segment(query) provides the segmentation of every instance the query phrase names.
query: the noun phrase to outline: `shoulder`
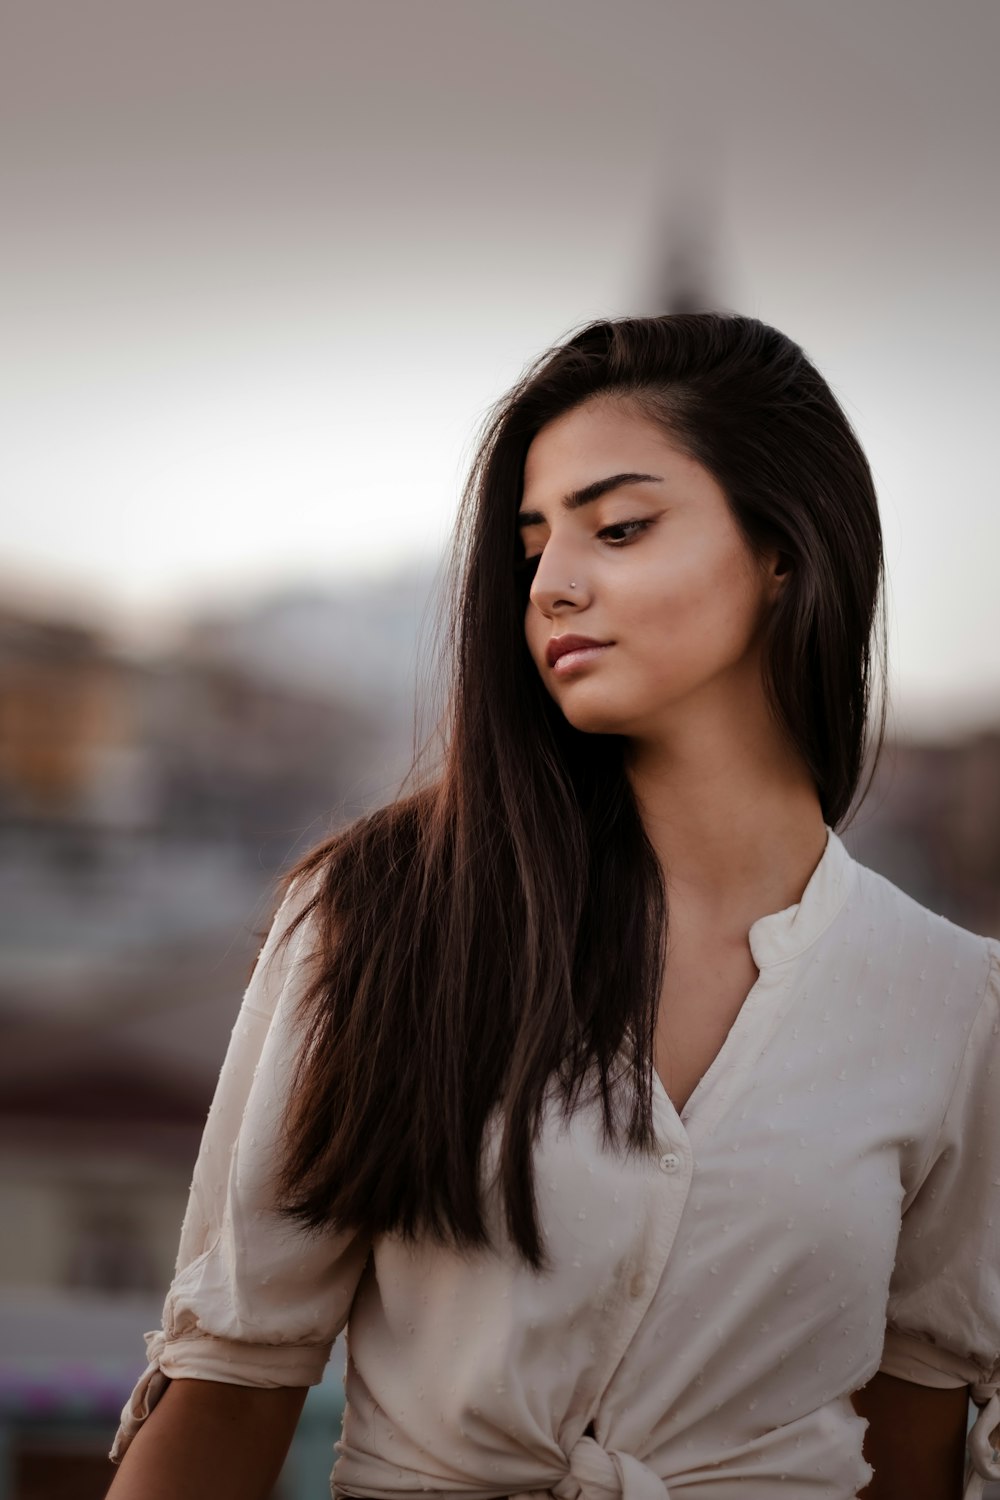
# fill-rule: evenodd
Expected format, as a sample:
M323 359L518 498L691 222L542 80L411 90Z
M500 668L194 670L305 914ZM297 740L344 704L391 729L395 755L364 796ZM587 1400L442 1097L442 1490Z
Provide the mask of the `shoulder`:
M322 897L328 878L328 865L301 865L286 872L280 880L278 890L271 904L271 916L264 929L254 968L254 980L270 982L272 973L279 988L302 961L322 951L323 941Z
M854 860L856 878L849 905L856 923L867 939L871 952L879 957L879 969L892 975L893 983L912 994L927 993L929 1003L952 1010L970 1023L989 996L995 998L1000 990L1000 939L968 929L927 907L883 875Z

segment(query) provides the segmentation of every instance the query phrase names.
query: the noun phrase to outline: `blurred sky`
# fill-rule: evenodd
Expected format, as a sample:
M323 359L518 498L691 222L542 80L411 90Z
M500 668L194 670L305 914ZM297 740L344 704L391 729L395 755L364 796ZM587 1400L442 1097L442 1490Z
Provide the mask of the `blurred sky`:
M801 341L840 396L868 451L879 484L890 573L894 689L903 717L1000 708L1000 511L994 454L999 216L996 170L1000 5L986 0L372 0L3 0L0 57L2 400L0 586L11 596L38 588L131 628L277 584L383 570L445 545L477 426L490 404L542 348L596 315L660 311L663 240L693 222L709 239L704 271L721 304L765 318Z

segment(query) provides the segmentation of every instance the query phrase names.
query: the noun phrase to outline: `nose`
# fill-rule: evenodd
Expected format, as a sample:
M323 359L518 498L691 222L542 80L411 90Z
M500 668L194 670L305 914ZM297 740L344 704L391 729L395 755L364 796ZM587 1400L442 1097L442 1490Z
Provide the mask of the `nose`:
M554 552L550 542L540 556L529 591L529 600L545 615L556 613L563 608L579 605L586 596L583 566L565 549L561 552Z
M544 614L548 616L559 614L565 608L570 608L579 603L576 596L580 593L579 588L570 591L566 584L565 592L561 594L556 590L536 591L533 586L529 596L533 604Z

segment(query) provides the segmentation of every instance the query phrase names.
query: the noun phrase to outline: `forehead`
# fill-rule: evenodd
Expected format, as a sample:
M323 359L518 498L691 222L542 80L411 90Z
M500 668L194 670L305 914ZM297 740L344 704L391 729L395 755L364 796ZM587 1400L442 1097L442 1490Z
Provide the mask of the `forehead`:
M551 473L561 483L583 482L592 477L592 466L622 459L617 467L637 469L643 465L638 461L644 454L650 463L672 447L663 429L649 419L615 402L605 399L590 401L550 421L536 434L529 447L524 464L524 487L544 484Z
M675 444L662 425L611 398L594 398L547 423L534 437L526 453L523 475L523 500L532 505L555 505L566 492L579 489L610 473L643 472L663 476L662 494L675 498L705 489L717 490L712 474Z

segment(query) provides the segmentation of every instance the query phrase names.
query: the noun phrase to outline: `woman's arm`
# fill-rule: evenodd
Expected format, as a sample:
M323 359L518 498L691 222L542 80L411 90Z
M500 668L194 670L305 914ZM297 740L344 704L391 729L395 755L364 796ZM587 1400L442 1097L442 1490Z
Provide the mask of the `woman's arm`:
M945 1388L923 1385L878 1371L866 1385L850 1397L856 1413L869 1421L864 1440L864 1456L876 1474L860 1493L858 1500L947 1500L961 1500L966 1453L969 1389L967 1385Z
M224 1500L268 1500L285 1459L307 1394L307 1387L258 1388L188 1378L172 1380L132 1441L108 1492L107 1500Z
M280 941L292 916L302 910L313 883L292 888L276 915L255 966L236 1019L195 1164L174 1275L163 1305L162 1328L145 1334L147 1364L126 1404L110 1455L124 1473L113 1489L114 1500L152 1500L165 1495L266 1495L286 1451L308 1387L321 1383L335 1340L347 1325L351 1304L371 1251L370 1239L333 1223L317 1233L285 1214L277 1192L285 1105L293 1085L303 1037L299 1004L312 971L317 942L315 922L306 920L288 945ZM227 1487L201 1490L206 1471ZM137 1445L139 1477L131 1460L132 1444Z

